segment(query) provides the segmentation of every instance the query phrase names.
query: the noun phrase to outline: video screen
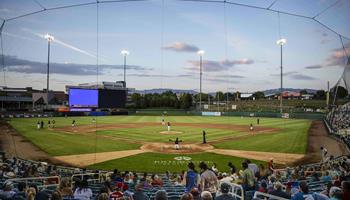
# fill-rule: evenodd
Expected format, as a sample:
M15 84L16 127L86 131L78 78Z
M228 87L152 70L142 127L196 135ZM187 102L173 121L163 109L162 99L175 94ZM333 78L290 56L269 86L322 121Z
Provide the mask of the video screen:
M88 89L75 89L71 88L73 89L69 89L69 107L72 108L81 108L98 107L98 90Z
M101 90L99 93L99 108L124 108L126 103L127 91L123 90Z

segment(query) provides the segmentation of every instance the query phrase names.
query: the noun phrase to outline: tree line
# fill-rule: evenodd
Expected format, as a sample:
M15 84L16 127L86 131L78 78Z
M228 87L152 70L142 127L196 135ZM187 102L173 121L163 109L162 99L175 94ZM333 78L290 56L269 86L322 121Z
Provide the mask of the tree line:
M163 108L188 109L197 104L195 103L200 101L200 94L188 94L190 93L177 94L171 91L167 91L160 94L156 93L150 94L145 94L133 93L130 97L130 103L129 107L142 109L147 108L154 108L161 107ZM201 98L202 102L209 103L220 101L220 102L227 101L232 101L239 100L241 96L241 93L237 91L238 92L230 93L231 92L226 93L219 91L214 94L210 94L202 93ZM340 86L336 89L337 88L332 88L330 92L330 98L332 99L335 92L337 91L337 98L345 98L349 95L347 91L344 87ZM318 100L326 100L326 96L327 92L323 90L319 90L314 94L313 99ZM262 99L267 99L264 93L260 91L252 93L252 97L257 100ZM303 94L308 94L307 90L301 90L300 93Z

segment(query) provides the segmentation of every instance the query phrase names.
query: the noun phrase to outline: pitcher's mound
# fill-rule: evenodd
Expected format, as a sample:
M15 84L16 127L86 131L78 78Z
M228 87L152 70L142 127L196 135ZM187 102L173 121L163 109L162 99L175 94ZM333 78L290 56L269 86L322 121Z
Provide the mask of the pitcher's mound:
M163 134L170 135L175 134L180 134L183 132L177 131L162 131L158 133Z
M214 149L214 147L212 145L208 144L180 144L180 149L176 150L174 147L174 144L168 143L148 143L143 145L142 144L141 149L144 150L154 152L164 153L181 154L188 154L195 153L204 152L208 150Z

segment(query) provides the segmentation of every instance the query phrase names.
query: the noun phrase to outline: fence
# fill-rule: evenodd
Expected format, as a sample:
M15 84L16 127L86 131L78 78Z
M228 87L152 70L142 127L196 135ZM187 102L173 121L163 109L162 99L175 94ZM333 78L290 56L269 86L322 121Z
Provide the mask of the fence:
M7 180L16 183L20 182L24 182L28 185L31 183L35 183L39 189L55 188L59 186L61 180L59 176L52 176L48 177L41 177L23 178L17 178L9 179Z

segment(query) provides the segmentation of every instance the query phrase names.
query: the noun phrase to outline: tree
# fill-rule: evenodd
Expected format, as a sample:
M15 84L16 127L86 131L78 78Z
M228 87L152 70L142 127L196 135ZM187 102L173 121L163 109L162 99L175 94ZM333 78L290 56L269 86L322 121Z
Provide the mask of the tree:
M258 91L254 93L253 96L254 97L256 98L254 99L261 99L265 98L265 94L263 92L259 91Z
M216 91L216 96L215 97L216 101L223 101L225 98L224 94L222 93L224 92L219 91L217 93Z
M300 94L303 95L304 94L308 94L307 90L305 89L301 90L300 89Z
M315 96L314 94L314 99L323 100L327 99L326 98L326 92L323 90L317 90Z
M348 96L348 92L345 88L341 86L336 86L338 87L333 87L330 92L333 96L336 90L337 92L336 97L341 99L346 97Z
M186 94L181 95L179 102L180 100L180 107L183 109L189 109L192 105L192 100L193 102L192 95L190 94L184 93Z
M142 108L144 106L142 100L142 96L138 93L134 93L131 95L131 99L134 104L135 108Z

